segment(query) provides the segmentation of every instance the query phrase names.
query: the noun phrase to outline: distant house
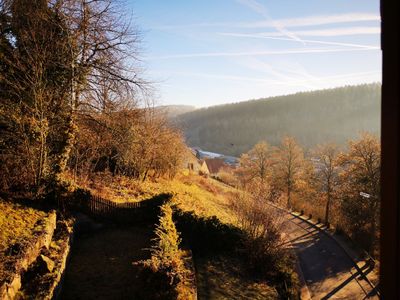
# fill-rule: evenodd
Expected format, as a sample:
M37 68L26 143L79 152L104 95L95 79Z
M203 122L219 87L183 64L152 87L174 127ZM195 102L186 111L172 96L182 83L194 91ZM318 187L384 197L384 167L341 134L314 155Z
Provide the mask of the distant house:
M219 175L218 174L226 165L223 159L217 158L211 158L209 159L205 159L201 165L200 172L205 175L215 176Z
M189 170L189 172L198 173L199 173L201 166L201 161L196 157L196 153L190 149L190 150L185 153L183 161L183 168Z

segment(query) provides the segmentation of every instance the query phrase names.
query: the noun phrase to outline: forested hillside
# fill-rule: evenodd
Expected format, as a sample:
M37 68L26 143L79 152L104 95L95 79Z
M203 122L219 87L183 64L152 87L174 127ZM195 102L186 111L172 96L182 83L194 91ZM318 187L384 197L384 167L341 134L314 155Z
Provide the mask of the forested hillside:
M168 118L171 119L178 117L179 115L193 111L196 109L194 106L186 105L168 105L164 106L158 106L155 108L165 113Z
M267 140L273 145L277 145L285 134L294 136L306 149L322 142L333 142L344 145L347 140L356 137L361 130L379 134L380 122L380 103L381 87L379 83L355 86L349 86L325 90L297 93L292 95L280 96L206 108L197 110L178 116L178 121L185 133L188 143L192 146L197 146L207 150L237 156L249 149L260 140Z

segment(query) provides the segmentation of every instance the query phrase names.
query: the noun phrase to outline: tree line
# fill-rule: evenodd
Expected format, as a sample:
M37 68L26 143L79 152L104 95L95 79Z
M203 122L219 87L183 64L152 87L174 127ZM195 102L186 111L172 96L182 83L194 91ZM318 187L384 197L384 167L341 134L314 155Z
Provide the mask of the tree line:
M379 246L380 177L380 142L376 135L363 132L357 139L349 141L346 150L332 143L321 144L306 152L293 137L285 136L277 147L270 146L266 141L259 142L249 151L240 157L240 164L235 173L235 182L230 182L253 194L262 193L264 201L270 201L309 214L327 224L334 224L336 229L344 231L372 254L376 254Z
M180 131L169 125L164 115L155 109L148 100L151 96L151 85L142 78L142 69L139 59L140 34L128 20L120 2L108 0L39 0L35 1L19 0L0 0L0 166L1 170L0 187L2 193L29 192L34 196L56 194L69 188L71 175L75 178L106 170L144 180L150 176L173 176L179 164L184 143Z

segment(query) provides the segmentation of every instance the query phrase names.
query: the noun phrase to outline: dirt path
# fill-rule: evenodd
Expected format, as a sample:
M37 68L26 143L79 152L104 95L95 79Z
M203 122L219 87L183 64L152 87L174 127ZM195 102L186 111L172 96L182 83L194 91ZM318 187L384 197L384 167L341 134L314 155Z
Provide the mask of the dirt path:
M300 266L302 270L306 282L313 299L378 299L370 285L364 280L360 278L360 274L355 267L353 262L336 242L322 232L306 222L286 213L285 231L299 259ZM368 267L366 264L363 270L364 273L369 271Z
M149 248L152 232L151 228L141 227L111 227L99 229L96 231L77 237L73 246L71 259L67 269L65 280L62 291L61 299L65 300L90 299L102 300L103 299L140 299L137 295L142 286L138 274L138 268L131 263L148 257L150 253L142 248Z

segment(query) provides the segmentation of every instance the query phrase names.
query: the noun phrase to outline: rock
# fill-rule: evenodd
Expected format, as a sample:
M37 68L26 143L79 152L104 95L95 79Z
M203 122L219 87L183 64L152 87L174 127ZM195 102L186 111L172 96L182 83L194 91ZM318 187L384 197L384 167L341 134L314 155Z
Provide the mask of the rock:
M41 269L46 271L46 273L48 272L52 272L55 266L55 264L53 260L52 260L48 257L42 254L38 257L38 264L40 268Z

